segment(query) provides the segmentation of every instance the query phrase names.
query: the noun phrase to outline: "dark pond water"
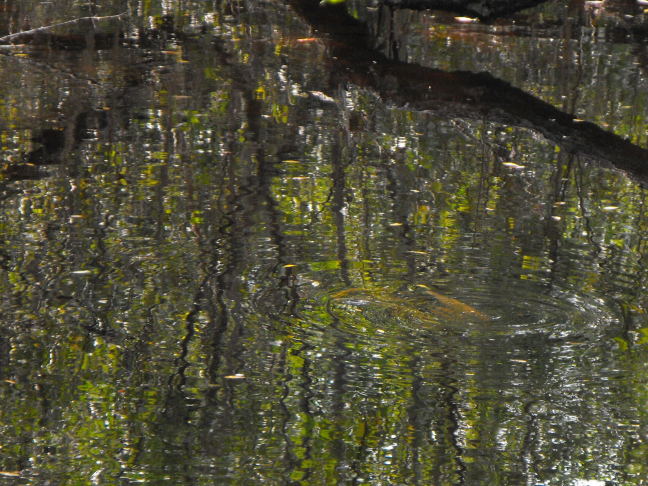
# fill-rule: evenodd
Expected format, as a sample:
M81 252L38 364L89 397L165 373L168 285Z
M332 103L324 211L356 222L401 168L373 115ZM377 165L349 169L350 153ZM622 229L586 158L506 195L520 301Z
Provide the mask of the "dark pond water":
M641 12L605 12L577 2L550 3L492 23L475 23L440 12L387 11L357 1L331 19L311 1L27 1L0 4L0 36L86 16L124 16L70 25L0 42L0 131L2 147L0 249L2 311L0 317L0 484L200 484L551 485L648 485L648 211L645 185L648 159L648 57Z

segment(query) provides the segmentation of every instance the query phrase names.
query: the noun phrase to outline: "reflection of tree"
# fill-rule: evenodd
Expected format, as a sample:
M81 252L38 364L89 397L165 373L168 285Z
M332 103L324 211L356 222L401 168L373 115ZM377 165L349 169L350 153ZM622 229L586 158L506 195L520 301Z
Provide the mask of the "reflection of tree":
M578 119L502 81L483 73L445 72L391 60L369 47L371 39L365 25L347 14L344 5L321 7L316 0L291 0L291 4L316 31L327 35L329 55L336 63L331 67L351 82L375 90L385 101L414 110L434 112L444 116L468 119L483 118L499 123L527 128L539 133L565 150L598 162L612 165L643 181L648 181L648 150L638 147L595 125Z
M552 268L556 288L573 279L576 290L608 285L619 269L636 269L625 251L611 251L612 239L625 227L634 229L635 246L643 249L644 217L632 185L618 196L632 217L605 217L597 205L626 182L598 181L601 171L583 172L575 155L546 153L522 139L523 130L495 144L522 146L541 168L528 178L502 169L511 152L485 149L493 123L466 124L467 139L453 140L442 117L449 109L439 102L439 119L381 112L379 124L346 139L331 106L318 104L315 124L311 98L293 98L284 122L271 119L287 89L272 76L285 59L260 52L269 41L243 35L263 27L236 30L238 52L224 53L203 38L183 39L183 54L194 64L168 63L147 78L145 65L129 66L127 88L117 74L106 98L110 107L91 144L72 136L68 157L41 157L65 164L65 177L35 182L22 209L10 198L3 221L3 282L6 300L0 351L2 378L19 382L2 388L8 438L3 465L19 467L50 461L53 482L71 462L81 483L94 472L98 460L110 461L102 480L135 470L134 481L194 483L218 476L237 484L252 481L369 482L450 484L506 481L517 484L551 473L550 467L580 467L579 458L602 454L605 436L591 453L563 440L568 432L551 429L568 415L588 417L592 424L570 425L569 433L589 432L606 416L605 404L641 386L641 354L634 355L635 381L609 380L623 392L594 383L611 397L589 397L581 403L561 402L579 357L534 333L519 339L469 328L388 333L412 323L346 318L344 324L327 317L321 301L296 286L300 277L348 286L362 282L405 284L434 277L417 270L420 260L448 271L449 289L471 269L470 252L476 246L494 265L464 286L517 282L526 255ZM607 274L581 276L582 255L564 252L570 238L593 249L581 235L585 230L607 253L587 255ZM640 457L641 449L628 444L628 434L613 427L619 452ZM642 305L646 271L631 273L637 306ZM74 114L62 118L66 140L82 125ZM380 81L350 68L350 77L375 90ZM319 152L322 156L303 157L294 174L279 160ZM639 325L628 306L626 342ZM386 100L398 98L399 77L383 92ZM460 101L456 112L476 118L478 109ZM366 120L371 109L359 101L352 116ZM517 397L496 393L514 384L523 392ZM514 365L507 360L510 350L531 363ZM69 279L66 268L98 271ZM96 314L104 327L79 329ZM59 295L46 294L38 282L48 282ZM564 202L577 218L551 207ZM245 373L245 380L226 380L223 374ZM290 180L307 173L313 185ZM319 59L295 69L321 68ZM500 294L501 307L516 304ZM94 116L90 103L78 111ZM582 410L591 405L601 408L589 415ZM563 215L562 223L552 223L551 215ZM376 340L381 325L389 336ZM74 447L60 445L74 436ZM548 278L528 270L529 278ZM590 353L593 341L580 346Z

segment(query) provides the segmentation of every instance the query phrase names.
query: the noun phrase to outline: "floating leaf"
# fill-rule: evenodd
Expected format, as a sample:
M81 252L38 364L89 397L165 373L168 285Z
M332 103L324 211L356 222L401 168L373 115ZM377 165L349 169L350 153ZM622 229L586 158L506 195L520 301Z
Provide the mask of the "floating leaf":
M334 103L335 99L331 97L320 91L310 91L309 93L314 97L322 101L327 102Z
M456 16L458 17L454 17L454 20L460 23L477 23L478 21L478 19L469 17L461 16Z
M515 170L517 170L525 168L525 166L524 165L520 165L513 162L503 162L502 165L511 168Z

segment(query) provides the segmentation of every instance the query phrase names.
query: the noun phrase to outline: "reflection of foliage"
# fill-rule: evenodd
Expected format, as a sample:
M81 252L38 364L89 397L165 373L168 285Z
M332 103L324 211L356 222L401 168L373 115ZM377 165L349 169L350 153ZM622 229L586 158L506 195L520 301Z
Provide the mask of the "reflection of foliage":
M620 175L584 165L525 131L485 122L458 122L382 107L370 93L350 86L340 95L330 92L320 45L281 12L268 9L259 20L236 4L211 13L202 1L187 4L147 2L140 5L147 24L158 26L160 43L172 48L151 69L147 52L132 49L116 66L101 52L91 62L106 84L94 87L70 85L70 80L33 75L27 83L14 82L23 71L3 68L3 149L16 157L34 150L23 120L55 117L106 107L107 126L89 127L48 179L18 182L7 195L0 218L3 310L0 358L4 470L23 470L39 481L82 483L90 477L108 483L123 480L185 484L260 481L343 484L362 479L369 483L475 484L486 476L491 484L517 484L520 477L539 478L551 468L603 475L597 464L628 464L622 480L634 485L644 472L644 451L634 431L618 423L647 420L640 404L645 403L645 217L643 192ZM594 329L574 319L553 328L539 318L517 335L501 323L516 299L540 302L554 295L583 295L622 310L619 320ZM494 311L493 322L448 317L448 307L421 288L412 296L405 289L419 283L459 302ZM588 103L588 118L610 119L613 129L642 140L641 124ZM382 289L364 296L369 303L353 302L349 288ZM610 66L583 95L589 99L607 82ZM632 103L627 84L620 83L615 95ZM609 381L605 369L622 369L623 376ZM569 441L587 434L597 436L578 446ZM397 332L385 332L385 324L401 324ZM463 53L476 66L482 57ZM577 307L577 299L559 301Z

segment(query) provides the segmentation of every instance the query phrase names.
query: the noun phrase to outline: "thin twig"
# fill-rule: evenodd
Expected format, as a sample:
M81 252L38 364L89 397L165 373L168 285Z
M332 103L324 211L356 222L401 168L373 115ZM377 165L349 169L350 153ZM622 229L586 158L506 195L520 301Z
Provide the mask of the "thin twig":
M76 24L85 21L89 21L93 22L106 20L117 19L128 14L125 12L116 15L97 17L83 17L74 19L60 23L55 24L32 29L11 34L0 37L0 43L7 43L23 36L30 36L39 33L48 31L63 26Z

